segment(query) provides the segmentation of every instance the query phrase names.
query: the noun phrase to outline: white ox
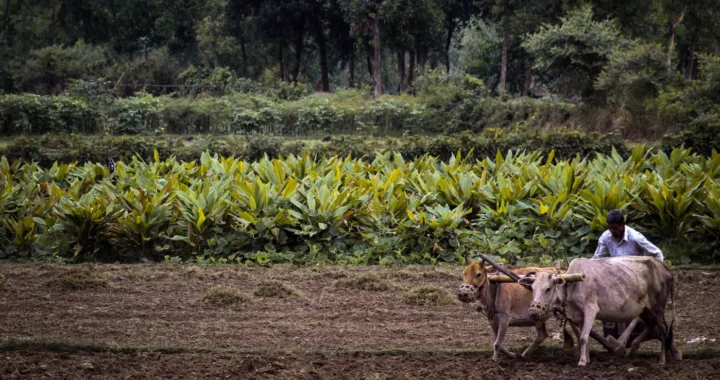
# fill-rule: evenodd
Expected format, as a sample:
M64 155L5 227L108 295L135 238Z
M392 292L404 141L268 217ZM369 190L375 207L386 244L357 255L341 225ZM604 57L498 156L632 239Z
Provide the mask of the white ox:
M554 274L546 273L537 273L535 277L527 276L519 281L523 284L532 285L533 299L529 312L530 317L536 320L544 320L550 317L549 310L564 307L568 318L578 324L579 328L573 327L578 337L580 348L580 357L579 366L585 366L590 361L588 340L595 318L605 321L628 323L639 317L647 323L645 331L633 341L631 354L637 351L638 346L652 329L658 328L661 344L660 364L664 364L666 351L670 351L674 359L681 360L681 355L672 342L672 326L668 327L665 317L665 310L668 299L672 297L674 289L673 275L665 264L651 257L626 256L600 259L575 259L570 263L567 273L585 273L585 281L570 283ZM631 324L620 339L623 348L635 323Z

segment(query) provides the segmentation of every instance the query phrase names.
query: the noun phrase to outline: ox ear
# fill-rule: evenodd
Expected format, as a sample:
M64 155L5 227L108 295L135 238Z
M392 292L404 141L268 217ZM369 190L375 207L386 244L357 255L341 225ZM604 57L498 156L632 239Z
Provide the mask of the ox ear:
M518 280L518 282L522 285L528 286L532 286L536 279L534 275L534 273L531 277L529 272L528 274Z
M471 260L467 257L465 257L465 265L469 265L471 262Z
M560 285L561 286L566 284L566 280L560 277L554 277L553 280L556 285Z

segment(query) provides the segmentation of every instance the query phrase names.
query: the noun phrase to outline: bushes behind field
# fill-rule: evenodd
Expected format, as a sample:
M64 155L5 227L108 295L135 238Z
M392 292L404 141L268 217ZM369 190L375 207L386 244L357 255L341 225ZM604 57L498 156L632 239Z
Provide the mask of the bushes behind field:
M0 95L0 135L60 133L109 133L118 135L191 134L227 134L266 133L286 135L351 134L395 135L406 133L450 133L468 130L479 132L489 126L500 128L516 126L535 127L563 125L577 110L575 105L565 103L525 98L492 98L466 91L456 97L434 94L423 97L399 96L384 96L376 100L357 91L342 91L332 95L312 95L290 101L279 101L263 95L238 93L219 97L177 97L142 94L127 98L115 98L97 93L97 89L78 86L72 95L44 96L30 94L12 95Z
M234 156L256 161L266 155L271 158L281 156L309 154L314 157L349 156L371 161L377 154L392 151L397 152L410 159L418 158L426 154L446 159L459 152L464 155L479 159L495 156L498 151L519 150L538 151L546 155L553 150L558 158L587 157L596 153L609 154L614 147L622 156L627 156L628 148L618 134L589 134L573 131L560 131L544 134L534 131L488 129L480 134L466 132L444 136L411 136L403 138L376 139L365 136L347 136L329 137L323 140L299 140L256 134L241 136L226 136L206 135L149 137L100 135L96 136L74 135L49 135L37 137L22 136L0 151L0 155L6 156L10 161L18 159L37 162L41 167L50 167L55 162L67 163L76 162L106 162L107 156L122 161L130 161L135 155L146 161L153 160L155 150L162 159L173 156L182 161L198 160L204 151L227 157Z

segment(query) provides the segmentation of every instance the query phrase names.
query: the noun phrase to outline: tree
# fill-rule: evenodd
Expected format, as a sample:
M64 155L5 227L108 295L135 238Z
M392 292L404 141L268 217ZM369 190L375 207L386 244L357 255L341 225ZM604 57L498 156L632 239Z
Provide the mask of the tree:
M248 34L247 30L253 16L256 12L260 4L259 0L229 0L226 5L225 12L227 16L227 22L226 26L230 34L234 35L239 45L241 64L241 70L240 75L247 78L249 70L249 63L247 50L248 38Z
M467 25L463 28L459 34L459 48L460 52L458 65L461 71L482 79L486 84L498 83L499 79L499 71L496 69L500 66L501 60L501 49L498 49L502 41L502 37L497 30L494 23L488 20L477 17L470 20Z
M528 51L534 60L533 68L549 76L551 83L560 91L568 95L578 91L587 96L591 94L593 88L593 84L605 65L611 52L624 41L616 24L610 20L597 21L593 20L593 10L588 4L567 13L561 20L561 25L543 25L538 32L526 36L521 46Z
M668 0L659 0L657 5L654 16L662 25L667 34L668 44L667 56L668 70L675 68L684 73L688 79L695 76L697 57L699 52L717 52L720 47L717 43L720 38L720 25L717 21L720 17L720 0L692 0L688 1ZM672 61L676 53L676 45L679 59L674 66Z
M476 5L477 1L467 0L441 0L441 9L444 14L445 40L444 50L446 67L448 74L450 71L450 49L455 33L458 29L463 28L470 19L478 10Z
M155 22L155 26L154 31L173 52L182 52L185 64L189 65L196 51L197 45L197 32L199 24L205 15L205 11L204 7L206 2L202 0L159 0L159 5L162 10L159 17Z
M386 24L390 24L400 17L401 14L404 10L407 0L338 0L346 20L351 26L351 30L356 37L366 34L371 31L374 56L372 68L375 82L375 96L378 97L382 94L382 75L381 70L382 66L381 23Z
M665 54L661 45L635 42L631 48L617 48L613 50L608 59L608 63L603 69L596 82L595 87L606 92L610 104L618 108L624 108L636 115L643 113L645 100L657 96L659 92L671 79L666 70Z

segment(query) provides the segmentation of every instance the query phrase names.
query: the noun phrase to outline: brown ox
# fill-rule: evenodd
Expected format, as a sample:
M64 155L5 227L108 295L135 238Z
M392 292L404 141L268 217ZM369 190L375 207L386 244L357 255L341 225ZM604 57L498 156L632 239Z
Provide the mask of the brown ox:
M494 347L493 360L498 360L499 351L512 358L528 358L547 336L545 321L535 321L530 318L528 312L532 299L532 293L522 286L516 283L495 284L488 281L488 274L500 274L487 271L482 262L474 262L466 261L466 266L464 270L464 281L458 290L458 299L463 302L468 303L479 300L481 311L486 315L492 330ZM504 342L508 326L527 327L535 327L537 332L535 340L521 355L511 352L505 348ZM521 268L512 271L521 276L529 272L546 273L551 273L556 270L550 268Z
M664 263L651 257L627 256L597 259L575 259L570 263L567 273L585 273L585 281L569 283L551 273L538 273L535 277L527 276L519 281L523 284L532 284L533 300L529 313L532 318L539 321L548 319L548 310L555 308L565 308L567 317L578 324L579 328L574 328L580 347L580 357L579 366L585 366L589 361L589 349L588 338L595 319L613 322L630 322L639 317L647 323L645 331L633 341L631 354L635 352L649 331L655 328L659 331L661 343L660 363L665 364L665 351L670 351L675 359L680 359L681 355L674 345L672 339L672 327L668 328L665 318L665 310L668 299L672 297L674 285L672 274ZM622 345L635 324L633 322L620 339Z

